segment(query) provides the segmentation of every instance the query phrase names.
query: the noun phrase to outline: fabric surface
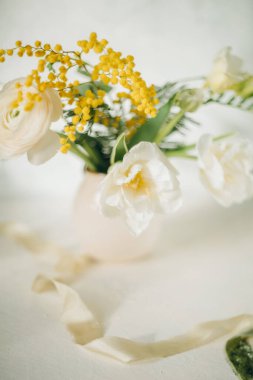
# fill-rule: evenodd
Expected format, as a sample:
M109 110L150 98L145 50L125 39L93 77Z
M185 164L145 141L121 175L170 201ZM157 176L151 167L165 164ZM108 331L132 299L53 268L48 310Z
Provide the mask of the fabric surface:
M175 214L161 232L161 238L154 255L142 260L125 264L105 264L92 268L81 276L75 284L75 288L81 297L96 316L108 335L143 341L156 341L184 333L199 323L216 319L223 319L240 314L253 312L251 301L252 295L252 237L250 232L253 220L251 202L228 210L222 209L202 194L203 199L195 191L195 198L186 200L184 209ZM164 379L172 374L178 380L188 377L195 379L233 379L236 378L227 362L224 352L226 337L201 348L158 361L127 366L88 352L75 345L70 335L59 321L61 306L53 294L37 295L32 293L31 284L38 273L47 270L47 266L14 243L1 238L0 285L2 289L0 299L1 336L0 353L0 368L3 379L42 379L46 378L79 380L85 373L85 379L92 380L122 378ZM73 228L70 217L71 204L70 199L61 199L40 198L31 200L6 200L1 205L1 218L21 220L39 231L41 235L65 246L73 247Z

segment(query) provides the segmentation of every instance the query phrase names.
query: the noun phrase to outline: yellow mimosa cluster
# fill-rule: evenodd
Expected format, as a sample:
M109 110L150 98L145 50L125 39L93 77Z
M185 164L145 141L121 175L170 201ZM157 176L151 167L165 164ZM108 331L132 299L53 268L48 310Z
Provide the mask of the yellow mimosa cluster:
M6 57L16 54L20 57L26 56L39 58L36 67L26 78L24 82L16 84L18 90L16 99L10 104L11 110L22 106L25 111L31 111L37 102L41 101L43 92L48 88L52 88L56 90L61 98L67 124L64 129L64 137L60 138L62 146L61 151L65 154L78 137L78 134L87 131L86 126L97 122L117 129L121 121L119 117L109 118L103 108L106 93L97 84L100 80L104 85L124 88L124 92L117 92L116 98L120 102L125 99L129 99L132 105L131 112L135 115L131 120L125 121L125 125L131 134L136 127L145 121L147 117L154 117L157 111L155 106L158 102L154 85L148 87L145 81L141 78L141 74L134 70L135 65L133 56L122 57L121 53L107 47L108 43L105 39L98 40L96 33L91 33L89 39L77 41L79 51L65 51L60 43L52 46L48 43L43 44L39 41L35 41L33 45L25 45L20 41L16 41L15 47L7 50L0 49L0 62L4 62ZM82 70L91 81L82 83L76 80L72 81L69 77L69 71L74 68ZM99 62L93 66L87 63L83 56L93 52L99 55ZM82 93L79 86L89 82L92 86Z

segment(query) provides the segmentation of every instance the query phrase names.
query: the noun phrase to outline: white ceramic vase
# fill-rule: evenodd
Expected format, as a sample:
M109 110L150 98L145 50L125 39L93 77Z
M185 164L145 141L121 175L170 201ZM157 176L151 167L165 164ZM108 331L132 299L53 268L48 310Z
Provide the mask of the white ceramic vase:
M104 261L119 261L139 258L141 256L152 253L155 244L158 239L161 226L161 219L155 218L144 232L139 236L134 236L129 229L124 220L119 217L111 218L105 217L99 212L95 197L100 184L104 177L104 174L91 173L87 172L75 199L74 206L74 219L79 240L83 251L94 258Z

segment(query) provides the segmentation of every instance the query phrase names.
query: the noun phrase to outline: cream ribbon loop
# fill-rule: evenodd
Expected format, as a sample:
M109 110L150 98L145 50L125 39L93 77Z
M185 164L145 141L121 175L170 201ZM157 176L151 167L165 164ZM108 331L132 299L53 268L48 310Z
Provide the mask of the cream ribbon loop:
M73 337L76 343L83 345L85 349L113 358L121 362L127 363L145 360L150 360L169 357L181 353L200 347L209 343L230 333L237 334L252 328L253 324L253 316L245 314L222 320L210 321L198 325L185 334L168 339L150 343L145 343L120 337L110 336L104 336L102 327L91 312L83 302L78 294L73 289L50 278L44 277L45 285L45 289L50 289L55 288L60 299L63 304L63 310L61 319Z
M84 345L95 339L102 337L103 333L102 328L95 318L91 312L82 301L79 295L73 289L66 285L56 281L51 280L52 286L53 284L63 304L63 310L61 320L65 325L74 338L75 342L81 345ZM51 281L48 278L47 281Z
M29 227L24 224L10 221L11 222L0 222L0 234L1 234L16 242L29 251L33 254L40 254L44 255L52 253L54 257L56 256L68 253L63 247L60 247L51 242L47 242L40 239L37 235L33 233Z

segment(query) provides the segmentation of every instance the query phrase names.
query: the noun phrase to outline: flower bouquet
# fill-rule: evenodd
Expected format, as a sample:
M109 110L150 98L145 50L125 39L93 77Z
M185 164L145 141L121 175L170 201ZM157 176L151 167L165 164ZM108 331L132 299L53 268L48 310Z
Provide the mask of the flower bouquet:
M226 319L204 322L184 334L160 340L141 340L107 334L105 326L76 291L68 285L96 262L85 253L102 260L131 258L149 252L160 229L160 215L166 215L178 209L182 202L178 172L171 161L173 157L191 160L199 172L201 182L219 204L226 207L243 201L253 196L253 150L250 142L234 133L216 135L204 134L196 141L189 141L191 127L198 126L191 114L211 102L248 111L253 110L253 76L242 70L242 61L232 54L230 47L223 49L218 55L209 74L204 77L193 78L166 83L161 86L148 85L135 68L134 58L113 50L105 39L99 40L95 32L91 34L88 40L79 40L75 50L64 50L60 44L53 46L36 41L32 46L17 41L15 47L0 51L0 62L13 55L32 57L38 60L36 68L24 78L16 79L4 85L0 93L0 158L6 160L26 153L30 163L37 165L49 160L59 151L66 155L75 154L83 161L87 174L75 201L76 219L85 254L76 255L63 248L39 239L25 226L14 223L0 223L0 233L16 241L33 254L39 254L46 261L49 253L50 275L38 274L33 283L33 291L40 293L54 290L62 303L61 319L77 344L90 351L127 363L164 358L198 348L230 333L242 335L229 340L226 346L227 355L237 373L251 373L253 352L251 347L253 315L243 314Z
M253 196L253 151L250 142L234 133L216 136L204 134L196 141L189 143L187 134L191 127L197 125L191 114L208 103L216 103L249 111L253 111L253 76L243 71L241 59L233 55L230 48L225 48L218 55L208 76L168 82L161 86L148 85L136 69L134 57L130 55L124 57L121 52L113 50L105 39L98 39L96 33L91 33L88 40L78 40L75 50L65 50L59 43L53 47L48 43L43 44L37 40L32 46L17 41L14 48L0 49L0 63L13 55L35 58L37 62L36 68L24 78L16 79L4 85L0 93L0 158L6 160L26 153L31 164L41 164L54 156L57 152L75 154L82 160L88 173L86 182L81 188L76 200L76 212L83 243L90 253L101 258L101 248L113 257L122 252L122 257L145 253L151 247L160 228L155 215L168 214L178 209L182 202L178 172L170 159L174 157L192 160L198 169L201 182L219 204L226 207L243 201ZM51 128L51 124L59 119L62 121Z

